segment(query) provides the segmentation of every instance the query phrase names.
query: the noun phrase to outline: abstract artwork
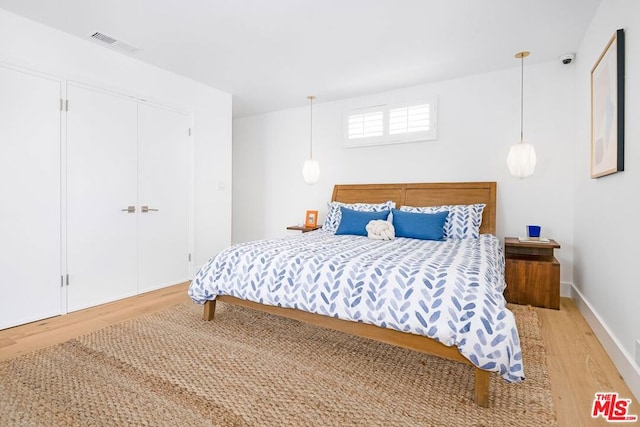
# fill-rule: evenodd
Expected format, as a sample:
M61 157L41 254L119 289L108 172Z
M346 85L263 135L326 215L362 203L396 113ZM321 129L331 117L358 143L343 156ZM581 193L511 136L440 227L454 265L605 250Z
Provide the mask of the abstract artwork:
M618 29L610 40L591 71L591 178L598 178L624 170L624 30Z

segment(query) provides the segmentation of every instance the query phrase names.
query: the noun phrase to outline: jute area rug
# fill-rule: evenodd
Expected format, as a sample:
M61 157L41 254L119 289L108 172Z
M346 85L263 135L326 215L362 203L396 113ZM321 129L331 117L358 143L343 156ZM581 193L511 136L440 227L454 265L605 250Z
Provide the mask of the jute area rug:
M521 336L527 380L520 384L507 384L496 374L491 377L490 408L479 408L473 401L473 371L469 366L230 305L218 303L215 321L201 321L202 307L188 302L162 312L127 321L67 342L0 363L0 426L114 426L118 425L183 426L493 426L556 426L545 352L536 311L513 305Z

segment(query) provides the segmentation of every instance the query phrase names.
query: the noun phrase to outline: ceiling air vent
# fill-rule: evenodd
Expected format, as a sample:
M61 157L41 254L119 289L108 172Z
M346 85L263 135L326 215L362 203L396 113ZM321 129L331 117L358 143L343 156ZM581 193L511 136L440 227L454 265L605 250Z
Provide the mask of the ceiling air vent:
M100 32L93 32L89 37L97 41L101 44L105 44L112 48L128 53L133 54L139 52L141 49L127 43L105 34Z

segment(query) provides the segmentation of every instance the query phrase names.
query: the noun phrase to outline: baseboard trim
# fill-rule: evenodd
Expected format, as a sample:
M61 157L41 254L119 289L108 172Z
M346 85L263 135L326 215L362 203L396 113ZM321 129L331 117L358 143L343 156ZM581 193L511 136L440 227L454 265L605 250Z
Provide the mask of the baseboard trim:
M613 362L615 366L635 397L634 401L637 408L637 403L640 399L640 368L634 363L633 358L623 347L600 317L593 307L579 290L575 286L571 286L571 296L575 302L576 306L591 328ZM610 390L600 390L604 392Z

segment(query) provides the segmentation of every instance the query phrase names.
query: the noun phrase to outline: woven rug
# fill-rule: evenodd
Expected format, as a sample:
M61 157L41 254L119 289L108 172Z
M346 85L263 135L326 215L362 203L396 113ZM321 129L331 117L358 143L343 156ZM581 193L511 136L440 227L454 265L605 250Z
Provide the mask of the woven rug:
M136 318L66 342L0 363L0 426L94 426L140 425L163 426L456 426L556 426L545 352L537 313L525 307L513 306L521 336L527 380L520 384L507 384L497 375L491 375L490 408L477 407L473 401L473 369L469 366L226 304L218 303L214 322L201 321L202 307L189 302L155 314Z

